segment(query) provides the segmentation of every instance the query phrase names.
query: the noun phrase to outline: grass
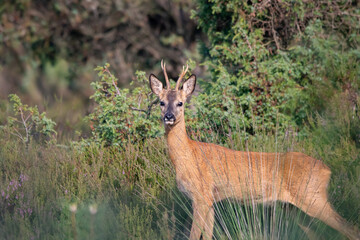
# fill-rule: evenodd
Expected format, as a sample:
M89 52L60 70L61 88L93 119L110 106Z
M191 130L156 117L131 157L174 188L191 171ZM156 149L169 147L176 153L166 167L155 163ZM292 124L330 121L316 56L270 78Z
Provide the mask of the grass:
M142 156L141 161L137 155L141 151L134 146L129 147L127 152L122 153L115 150L98 146L91 146L84 152L80 152L72 148L66 148L55 146L43 146L32 142L27 149L22 143L2 134L0 142L1 146L0 155L1 182L0 189L6 192L0 199L0 231L5 239L73 239L73 228L69 206L73 203L77 205L76 217L77 239L86 239L92 224L94 228L94 239L118 239L139 238L148 239L152 236L159 236L159 230L156 232L156 221L160 221L164 216L158 214L151 205L151 198L140 195L146 190L156 196L162 193L156 185L162 183L154 173L156 169L148 168L147 155ZM93 217L89 211L89 206L94 204L98 206L98 212ZM11 190L12 182L20 183L21 176L26 176L26 180L22 182L20 186ZM31 212L24 214L20 213L31 208ZM152 157L158 156L159 152L153 152Z
M79 148L77 144L68 143L64 145L47 145L31 142L28 147L6 132L0 130L0 228L3 239L186 239L190 231L192 220L191 200L177 190L174 169L168 157L165 138L149 139L142 145L128 144L123 150L92 144L86 148ZM348 111L343 111L335 106L336 112L327 115L336 117L318 118L311 120L304 138L290 132L282 136L258 133L245 139L242 134L230 136L225 145L237 150L275 152L299 151L322 160L331 168L333 173L329 189L330 201L338 212L355 226L360 227L360 163L360 155L358 139L355 133L358 129L356 121ZM229 198L214 205L216 218L214 239L345 239L343 236L321 222L308 216L296 208L286 203L276 202L268 204L252 204L251 198L241 202ZM218 143L219 139L216 132L204 138L209 142ZM76 206L76 210L71 211L70 206Z

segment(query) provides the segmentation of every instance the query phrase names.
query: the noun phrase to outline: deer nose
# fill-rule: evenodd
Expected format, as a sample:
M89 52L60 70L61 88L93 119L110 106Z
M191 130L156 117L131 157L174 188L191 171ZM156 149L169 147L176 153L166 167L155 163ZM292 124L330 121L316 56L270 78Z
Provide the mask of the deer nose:
M167 121L171 121L171 120L175 121L175 118L174 114L170 113L166 113L164 117L164 120Z

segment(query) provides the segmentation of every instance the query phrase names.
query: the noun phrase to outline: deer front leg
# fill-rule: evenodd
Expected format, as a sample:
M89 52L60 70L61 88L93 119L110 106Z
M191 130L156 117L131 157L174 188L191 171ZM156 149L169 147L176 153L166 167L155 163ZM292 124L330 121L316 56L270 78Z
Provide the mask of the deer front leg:
M213 234L214 218L214 210L213 206L211 206L208 208L208 212L206 217L205 226L205 232L203 236L203 239L212 239Z
M214 218L214 210L212 206L212 203L207 203L203 201L195 201L194 199L193 204L193 219L191 231L189 240L199 240L201 236L202 232L203 234L203 239L212 239L213 232Z

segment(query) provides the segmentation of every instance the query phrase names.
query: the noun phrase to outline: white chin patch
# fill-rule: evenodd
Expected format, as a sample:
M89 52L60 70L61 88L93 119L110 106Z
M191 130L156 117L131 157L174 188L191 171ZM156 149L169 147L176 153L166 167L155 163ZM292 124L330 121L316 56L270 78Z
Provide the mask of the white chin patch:
M172 120L168 121L170 120L166 120L163 122L167 125L173 125L174 123L174 121Z

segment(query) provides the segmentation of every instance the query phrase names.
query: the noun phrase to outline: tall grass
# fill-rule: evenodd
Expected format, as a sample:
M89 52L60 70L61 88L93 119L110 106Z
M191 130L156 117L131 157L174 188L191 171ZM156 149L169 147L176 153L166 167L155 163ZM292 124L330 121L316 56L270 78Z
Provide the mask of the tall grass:
M70 143L66 146L44 145L33 142L27 147L4 131L0 131L0 231L2 239L186 239L189 235L192 222L192 213L191 200L177 189L175 178L176 173L168 156L166 142L164 138L146 140L142 145L128 144L124 150L92 144L84 149ZM330 201L337 211L357 228L360 224L360 188L359 145L356 133L358 128L350 106L334 107L328 118L319 117L312 120L305 134L299 135L289 131L284 135L263 133L261 129L254 135L243 134L241 129L229 136L224 145L237 150L271 152L279 153L291 151L303 152L324 162L332 169L332 177L328 192ZM215 219L214 239L344 239L344 237L318 220L310 217L290 204L275 202L255 204L250 195L242 201L227 199L215 204ZM208 142L217 143L221 141L215 130L201 139ZM70 211L70 206L76 205L76 211Z
M80 151L75 148L51 145L49 146L33 143L27 146L1 131L0 142L0 191L4 194L0 195L0 230L2 239L71 239L75 236L79 239L155 239L169 233L158 227L165 226L164 221L171 218L171 213L156 211L151 203L153 200L147 196L145 192L157 197L162 194L161 185L165 188L162 178L169 172L165 166L166 162L164 145L162 139L151 142L147 147L155 150L143 150L134 145L128 146L125 152L94 145L90 146L84 151ZM73 203L77 206L74 212L76 219L76 231L73 230L72 215L70 207ZM98 207L96 213L90 214L89 207L94 205ZM157 175L161 172L162 179ZM88 236L92 231L94 236Z

